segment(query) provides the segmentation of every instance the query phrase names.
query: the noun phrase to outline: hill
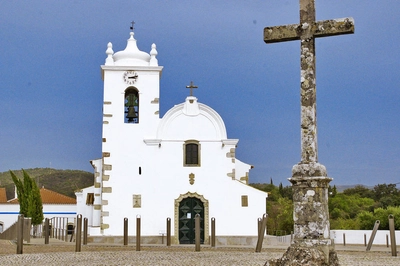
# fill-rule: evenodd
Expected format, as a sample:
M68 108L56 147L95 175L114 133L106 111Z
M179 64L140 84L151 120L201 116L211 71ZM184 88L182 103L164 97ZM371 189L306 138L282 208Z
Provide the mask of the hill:
M35 178L39 188L44 186L46 188L62 194L67 196L75 198L74 190L81 189L93 185L93 173L88 172L79 170L63 170L48 168L33 168L29 169L23 169L33 178ZM7 170L6 172L0 172L0 187L5 187L7 194L7 199L11 199L14 198L14 184L10 174ZM22 170L12 170L19 178L23 178Z

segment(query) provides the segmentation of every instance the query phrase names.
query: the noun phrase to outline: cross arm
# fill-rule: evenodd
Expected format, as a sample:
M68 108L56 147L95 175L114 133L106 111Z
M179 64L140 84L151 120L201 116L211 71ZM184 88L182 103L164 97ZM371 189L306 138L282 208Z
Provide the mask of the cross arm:
M341 19L335 19L329 20L319 21L312 23L312 27L310 28L306 22L302 25L298 24L292 24L283 26L265 27L264 30L264 43L273 43L286 41L299 40L302 35L307 36L319 37L333 36L335 35L350 34L354 33L354 22L353 18L343 18Z
M354 19L352 18L343 18L341 19L334 19L330 20L318 21L314 24L314 37L322 37L338 35L346 34L350 34L354 33Z
M299 24L292 24L283 26L265 27L264 30L264 42L267 43L273 43L286 41L299 40L300 36L298 32Z

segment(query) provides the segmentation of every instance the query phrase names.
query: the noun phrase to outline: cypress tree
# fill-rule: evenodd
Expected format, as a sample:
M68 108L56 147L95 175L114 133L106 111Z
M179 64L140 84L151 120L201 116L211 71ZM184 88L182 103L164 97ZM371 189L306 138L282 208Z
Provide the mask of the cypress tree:
M22 169L23 173L23 182L10 170L11 177L17 189L17 195L20 206L20 214L22 214L26 217L30 217L31 219L32 225L36 225L41 224L44 218L43 213L43 207L39 188L33 178L31 178L27 172Z

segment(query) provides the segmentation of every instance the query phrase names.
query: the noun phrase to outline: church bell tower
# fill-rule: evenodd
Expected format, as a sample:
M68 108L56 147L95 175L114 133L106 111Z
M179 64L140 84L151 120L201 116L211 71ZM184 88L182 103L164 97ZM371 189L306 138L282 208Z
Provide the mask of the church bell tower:
M101 202L101 229L105 234L110 230L114 232L115 228L109 228L112 223L111 218L118 219L121 214L116 212L120 209L131 205L132 192L128 191L129 181L140 176L142 171L143 156L140 151L144 146L144 136L153 135L157 128L160 120L159 113L159 101L160 79L162 71L162 67L158 65L156 45L152 44L150 53L140 51L137 46L132 26L126 49L114 53L111 42L107 45L105 65L100 66L104 83L103 116L102 135L102 177L98 186L101 187L100 198L96 201Z

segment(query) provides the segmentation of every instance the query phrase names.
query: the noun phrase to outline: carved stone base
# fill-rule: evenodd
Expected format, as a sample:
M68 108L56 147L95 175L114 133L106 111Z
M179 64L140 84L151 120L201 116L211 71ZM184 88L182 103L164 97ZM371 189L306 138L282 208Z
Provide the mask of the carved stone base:
M327 172L325 166L317 162L303 163L299 163L293 166L292 171L292 176L293 178L306 177L327 176Z
M326 258L326 254L321 250L316 247L302 247L293 245L288 248L281 258L277 259L270 260L265 263L264 266L338 266L339 262L336 251L332 249L329 253L329 258Z

